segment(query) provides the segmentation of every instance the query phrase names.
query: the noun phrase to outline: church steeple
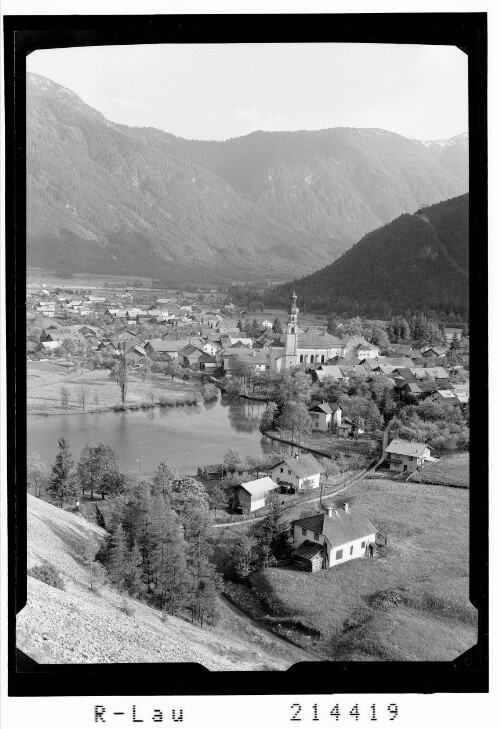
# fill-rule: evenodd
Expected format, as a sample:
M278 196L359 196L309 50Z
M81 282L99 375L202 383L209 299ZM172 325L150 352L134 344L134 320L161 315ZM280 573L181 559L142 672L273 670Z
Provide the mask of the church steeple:
M297 297L294 291L291 297L291 304L289 310L289 319L287 325L287 329L285 337L285 352L286 362L285 367L293 365L297 357L298 333L298 328L297 317L299 310L296 304Z
M289 320L287 325L287 329L288 333L293 333L294 335L297 331L297 317L299 310L296 304L297 296L294 291L291 297L291 305L289 311Z

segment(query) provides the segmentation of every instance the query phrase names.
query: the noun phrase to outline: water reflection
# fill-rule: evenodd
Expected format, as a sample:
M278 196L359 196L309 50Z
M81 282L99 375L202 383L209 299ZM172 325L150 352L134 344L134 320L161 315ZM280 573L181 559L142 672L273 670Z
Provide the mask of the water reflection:
M44 417L28 416L28 454L35 450L39 452L45 464L53 464L57 449L57 440L64 434L69 441L73 460L77 461L86 441L101 441L113 447L119 455L122 469L130 472L139 470L139 458L142 474L153 474L161 460L171 460L183 474L195 474L199 466L221 462L224 454L230 447L238 449L244 456L256 456L275 449L276 445L262 437L258 427L265 403L225 398L205 405L121 412Z

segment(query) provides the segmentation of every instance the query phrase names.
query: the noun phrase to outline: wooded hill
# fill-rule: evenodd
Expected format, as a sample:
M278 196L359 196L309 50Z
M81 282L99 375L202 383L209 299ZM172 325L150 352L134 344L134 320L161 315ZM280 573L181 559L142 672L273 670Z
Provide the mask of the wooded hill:
M270 298L271 304L286 305L293 289L297 292L299 307L348 315L364 315L385 319L394 314L418 311L455 312L467 319L469 298L469 196L467 194L418 210L414 215L404 214L390 223L367 235L336 261L313 274L276 288Z
M407 210L467 192L467 137L448 141L444 155L442 143L424 143L379 129L338 128L315 131L256 133L223 142L188 141L153 128L131 128L110 122L67 89L37 75L27 75L27 264L64 271L151 276L174 283L264 279L285 280L328 264L362 236Z

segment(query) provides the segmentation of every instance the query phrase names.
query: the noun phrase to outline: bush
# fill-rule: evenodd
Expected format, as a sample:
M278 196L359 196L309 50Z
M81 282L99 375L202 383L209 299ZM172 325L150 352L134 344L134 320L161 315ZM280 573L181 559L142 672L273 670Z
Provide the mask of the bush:
M29 575L51 586L64 591L64 582L59 572L50 564L46 564L44 565L38 565L28 570L28 575Z

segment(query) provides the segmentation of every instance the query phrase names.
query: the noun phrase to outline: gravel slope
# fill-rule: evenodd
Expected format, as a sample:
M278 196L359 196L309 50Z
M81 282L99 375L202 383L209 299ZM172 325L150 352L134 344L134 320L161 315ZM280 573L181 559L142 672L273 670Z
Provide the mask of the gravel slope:
M240 625L237 636L228 626L229 622L223 612L220 629L203 630L177 618L169 617L162 621L160 612L127 597L132 615L123 612L123 597L109 587L100 587L98 593L89 590L89 572L82 556L90 537L102 538L106 532L76 513L65 512L28 494L28 567L49 562L59 571L65 582L65 590L61 591L29 576L27 605L17 617L17 642L20 649L40 663L196 662L212 670L283 670L302 658L292 646L286 651L266 635L255 629L242 631Z

